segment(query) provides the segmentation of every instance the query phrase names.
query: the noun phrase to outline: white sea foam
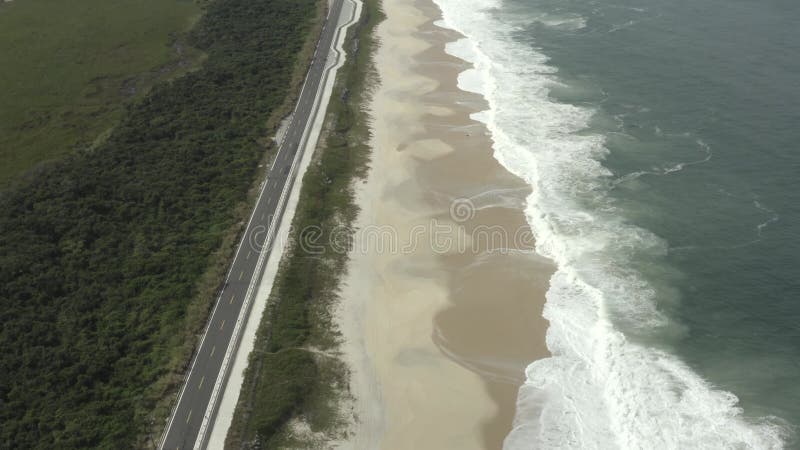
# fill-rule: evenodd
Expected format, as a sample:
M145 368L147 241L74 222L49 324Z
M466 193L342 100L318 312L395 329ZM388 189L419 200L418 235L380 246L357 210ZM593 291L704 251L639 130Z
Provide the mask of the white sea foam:
M526 215L535 235L539 252L555 261L558 268L551 282L543 315L550 321L546 342L553 356L530 364L518 398L518 410L513 430L504 442L507 449L548 448L670 448L750 448L757 449L782 448L781 429L765 419L757 422L745 419L734 394L716 389L673 355L634 341L631 336L651 336L672 326L656 307L656 291L630 262L635 256L660 256L667 251L666 243L647 231L624 221L607 195L611 173L600 162L607 152L603 136L584 133L594 112L588 108L553 102L548 97L549 87L558 82L555 68L549 65L545 55L508 37L514 30L497 16L502 0L434 0L443 9L443 25L461 32L466 38L448 45L447 52L471 62L474 67L459 76L459 87L484 95L491 109L475 115L492 133L496 159L534 187L526 205ZM686 164L662 170L657 174L678 170Z
M710 147L704 141L697 139L696 143L704 155L701 159L685 162L674 163L668 166L633 172L622 176L612 181L609 185L616 186L634 180L646 175L659 176L669 175L673 173L681 171L688 166L691 166L708 162L713 157L713 153ZM664 133L659 130L659 133Z
M586 27L586 22L585 18L578 16L541 15L539 15L530 20L533 22L539 23L548 27L564 29L565 30L578 30Z

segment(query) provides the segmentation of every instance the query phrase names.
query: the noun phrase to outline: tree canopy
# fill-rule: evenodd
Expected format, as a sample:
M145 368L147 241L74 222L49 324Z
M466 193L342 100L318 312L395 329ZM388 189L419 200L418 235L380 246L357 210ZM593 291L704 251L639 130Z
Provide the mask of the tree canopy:
M194 338L185 332L187 306L197 293L197 284L226 232L235 222L234 206L244 201L265 150L266 118L283 103L289 89L294 66L316 12L316 0L214 0L191 33L190 42L209 56L201 68L172 82L156 86L146 97L128 107L123 119L103 145L37 169L27 180L0 196L0 334L0 446L4 448L131 448L146 427L159 393L153 393L153 385L169 372L170 355L186 339Z

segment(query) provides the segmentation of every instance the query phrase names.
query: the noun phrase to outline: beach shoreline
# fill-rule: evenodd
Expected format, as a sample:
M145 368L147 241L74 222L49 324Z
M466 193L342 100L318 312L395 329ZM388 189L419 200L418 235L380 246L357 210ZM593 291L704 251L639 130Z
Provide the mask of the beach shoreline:
M355 188L361 213L357 222L356 245L370 240L363 230L380 229L392 230L396 252L370 244L354 246L343 285L338 320L344 339L343 354L351 369L351 390L357 422L343 448L500 448L512 425L518 389L525 379L524 369L531 361L548 356L545 340L546 323L541 314L553 264L536 254L523 209L531 188L503 168L493 157L491 137L485 126L470 116L489 107L481 96L458 89L458 75L472 66L446 52L446 45L462 36L437 24L442 14L431 0L384 0L383 7L387 17L376 32L381 43L374 60L380 81L369 107L373 131L371 169L366 181Z

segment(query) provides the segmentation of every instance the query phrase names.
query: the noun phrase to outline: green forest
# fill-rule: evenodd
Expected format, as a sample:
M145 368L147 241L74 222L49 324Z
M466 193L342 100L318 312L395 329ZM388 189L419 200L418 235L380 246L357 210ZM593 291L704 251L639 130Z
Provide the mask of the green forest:
M272 144L263 138L273 133L267 119L283 106L292 85L296 64L317 17L318 0L216 0L208 3L204 14L185 40L208 56L201 68L173 81L155 86L146 96L127 107L120 122L102 144L36 169L15 187L0 194L0 346L0 447L11 449L135 448L148 446L147 435L162 429L166 409L156 407L175 392L214 294L201 291L202 280L237 224L260 163ZM200 304L198 320L192 320L191 305Z

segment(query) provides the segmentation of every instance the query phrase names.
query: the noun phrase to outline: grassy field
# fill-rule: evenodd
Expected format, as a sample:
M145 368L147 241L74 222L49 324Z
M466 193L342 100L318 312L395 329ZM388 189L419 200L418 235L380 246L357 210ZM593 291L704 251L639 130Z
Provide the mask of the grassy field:
M282 448L325 448L327 440L341 437L350 418L343 415L340 402L347 398L348 368L337 356L339 336L331 314L336 303L340 278L346 268L347 254L327 246L322 254L310 254L301 246L292 246L282 259L267 310L260 324L255 348L251 355L231 428L226 440L226 449ZM353 189L355 181L366 176L370 156L368 117L364 108L376 78L372 63L372 53L375 47L373 30L383 17L378 0L366 0L361 19L349 32L345 47L348 51L347 61L339 71L326 116L323 137L304 178L298 206L293 221L291 242L301 242L303 229L320 231L316 243L330 243L333 230L343 227L351 230L358 212ZM308 427L292 427L300 421ZM298 428L312 431L297 433Z
M175 76L196 64L201 54L182 42L182 36L200 16L201 8L192 0L15 0L7 3L0 0L0 99L0 189L6 188L15 177L40 162L58 158L82 146L89 145L120 119L125 102L146 92L155 82Z

